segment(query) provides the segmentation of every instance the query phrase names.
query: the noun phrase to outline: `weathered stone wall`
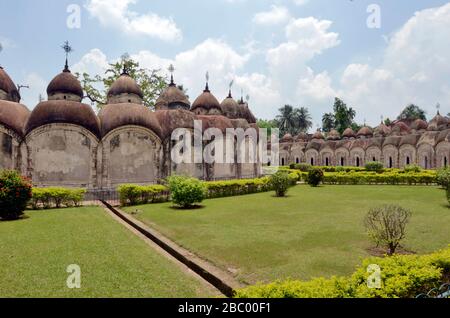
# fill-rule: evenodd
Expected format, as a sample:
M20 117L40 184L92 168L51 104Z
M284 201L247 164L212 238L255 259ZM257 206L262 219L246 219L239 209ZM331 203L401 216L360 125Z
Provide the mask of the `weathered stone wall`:
M26 155L25 157L27 174L32 180L35 185L40 187L51 186L84 187L91 188L97 188L97 154L98 140L94 135L85 129L78 126L67 124L52 124L43 126L31 132L26 138Z
M156 183L161 176L162 154L163 154L161 140L150 130L136 126L125 126L111 132L102 139L102 187L107 188L114 187L120 184L127 183L143 184Z
M11 130L4 126L0 125L0 169L18 169L19 171L21 161L20 146L20 137L15 133Z

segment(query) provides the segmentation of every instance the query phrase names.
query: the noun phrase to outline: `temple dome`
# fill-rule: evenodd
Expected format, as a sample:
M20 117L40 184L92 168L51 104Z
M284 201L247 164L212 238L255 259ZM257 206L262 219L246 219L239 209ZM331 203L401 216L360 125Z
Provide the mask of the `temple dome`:
M343 133L343 137L346 138L355 138L356 136L356 135L352 128L347 128Z
M101 130L102 138L103 137L115 129L125 126L139 126L147 128L155 133L158 137L162 138L162 130L155 114L146 107L142 105L131 103L122 103L118 104L109 104L103 107L98 116L100 120Z
M83 95L83 90L81 85L77 78L72 74L67 67L63 72L54 77L47 87L47 94L49 100L67 100L81 102Z
M224 115L225 116L231 119L237 119L241 118L242 113L239 107L239 105L232 96L230 91L229 95L228 96L221 104L221 108Z
M210 91L207 84L205 89L201 95L196 99L192 105L191 111L198 115L222 115L222 109L219 102L216 98Z
M77 125L83 127L91 132L98 137L100 137L100 128L98 119L91 107L88 105L78 102L66 100L48 100L40 103L34 108L29 118L25 128L25 132L27 134L33 130L45 125L56 123L64 123Z
M131 103L142 104L143 100L143 93L141 89L134 79L125 72L111 85L111 86L107 94L107 98L108 104Z
M280 141L283 143L289 143L294 142L294 140L293 136L289 133L286 134L282 137Z
M436 116L431 120L428 126L428 130L432 131L436 131L446 129L448 124L448 120L447 118L443 116L438 112Z
M358 132L357 135L358 137L362 137L369 138L373 136L373 132L371 128L367 126L363 126Z
M388 136L391 132L391 129L386 125L382 122L379 126L375 128L374 132L374 136L377 137L384 137Z
M327 139L330 140L340 140L340 138L341 138L339 133L336 129L332 129L328 134Z
M155 106L156 110L171 109L181 109L190 110L190 102L184 92L176 86L173 80L168 87L162 93L157 100Z
M20 102L20 95L16 86L4 69L0 66L0 100L7 100L13 102Z
M163 139L169 138L174 130L178 128L194 129L195 115L191 112L186 110L180 109L167 109L163 110L160 110L154 113L162 130L162 135Z
M411 129L418 130L416 131L423 130L427 130L428 126L428 123L425 121L421 119L416 119L411 125Z
M391 134L398 135L404 135L410 133L410 129L408 126L408 125L401 121L397 122L397 124L396 122L391 131Z
M4 100L0 100L0 124L10 129L20 136L23 136L24 128L30 114L30 112L27 107L21 104L14 102Z
M320 140L324 140L325 139L324 136L320 130L317 130L316 133L313 134L312 139Z

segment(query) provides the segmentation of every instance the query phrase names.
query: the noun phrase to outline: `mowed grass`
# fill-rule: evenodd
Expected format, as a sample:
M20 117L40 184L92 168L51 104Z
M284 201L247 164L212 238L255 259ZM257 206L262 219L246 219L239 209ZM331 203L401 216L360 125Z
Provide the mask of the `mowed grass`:
M71 209L27 212L28 219L9 222L0 222L0 297L198 297L212 295L205 286L196 279L187 275L178 266L159 254L143 241L113 219L97 206ZM81 266L81 289L69 289L65 283L69 275L66 270L71 263Z
M128 212L140 210L136 217L150 225L191 251L223 268L235 273L236 277L244 283L268 282L280 279L310 279L315 277L351 274L362 259L370 256L369 250L373 245L366 235L363 220L369 209L384 204L398 204L412 211L412 218L407 230L407 238L403 245L405 249L418 253L428 253L447 246L450 242L450 211L443 190L433 187L413 186L327 186L316 188L305 186L298 186L291 189L287 198L275 198L272 193L266 193L204 201L202 209L185 211L172 208L170 203L126 208Z

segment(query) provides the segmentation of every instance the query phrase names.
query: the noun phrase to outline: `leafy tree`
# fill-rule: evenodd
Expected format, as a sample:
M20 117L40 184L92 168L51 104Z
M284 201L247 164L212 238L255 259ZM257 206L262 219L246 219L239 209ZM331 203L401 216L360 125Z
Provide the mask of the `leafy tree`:
M277 128L278 128L278 126L276 120L259 120L258 119L257 124L259 128L267 129L267 136L270 141L272 129Z
M299 108L295 108L290 105L286 105L279 109L280 114L276 118L276 122L280 130L281 135L289 133L295 135L301 132L305 132L312 127L311 116L308 109L304 107Z
M144 96L144 105L152 109L154 108L156 100L167 86L167 77L160 75L160 70L155 69L151 70L140 67L139 63L128 56L124 55L121 60L115 63L110 63L109 67L103 75L98 75L92 76L92 74L84 73L83 74L77 73L75 74L80 81L88 99L96 105L98 109L107 103L107 93L112 84L123 74L124 70L126 70L127 74L134 79L141 88Z
M297 129L296 134L300 132L307 132L312 126L313 125L311 116L308 109L306 107L302 107L300 108L295 110L295 118L297 125L296 124Z
M354 122L354 119L356 115L356 113L354 109L350 107L350 108L340 99L339 98L335 98L334 108L333 106L335 121L336 128L341 134L349 127L351 127Z
M425 111L418 106L413 104L410 104L404 109L398 117L397 119L400 120L412 120L421 119L426 121L426 111Z
M323 132L330 132L335 126L335 117L333 113L327 113L323 115L322 122L322 128Z
M384 123L386 126L390 126L392 123L392 121L388 118L387 117L384 121Z

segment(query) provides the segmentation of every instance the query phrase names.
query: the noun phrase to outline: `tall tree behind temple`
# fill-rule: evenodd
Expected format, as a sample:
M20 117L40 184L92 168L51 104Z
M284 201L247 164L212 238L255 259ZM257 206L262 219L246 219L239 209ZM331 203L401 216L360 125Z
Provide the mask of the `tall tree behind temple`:
M336 125L335 117L333 113L327 113L323 115L322 122L322 131L328 133L326 132L330 132Z
M140 67L138 62L125 55L124 55L120 61L109 64L110 68L102 75L96 75L92 77L92 74L84 73L83 74L77 73L75 74L79 79L86 94L85 98L87 98L96 105L99 110L107 103L107 93L112 84L123 74L124 70L126 70L127 74L134 79L141 88L144 96L144 106L154 109L156 100L167 86L167 77L160 75L160 70L155 69L151 70Z
M276 118L276 122L280 130L280 134L284 135L288 133L292 135L295 135L301 132L307 132L312 126L311 116L307 108L303 107L299 108L295 108L290 105L286 105L279 109L280 114Z
M346 129L350 127L354 124L354 119L356 115L356 113L354 109L350 107L350 108L340 99L335 97L335 101L333 109L334 109L335 124L335 128L342 134L345 130Z
M311 128L312 128L313 123L312 122L312 118L307 107L302 107L298 109L296 109L296 114L297 128L296 134L300 133L301 132L305 132L305 133Z
M426 111L425 111L418 106L413 104L410 104L404 109L398 117L397 119L400 120L410 120L412 121L417 119L421 119L426 121Z

